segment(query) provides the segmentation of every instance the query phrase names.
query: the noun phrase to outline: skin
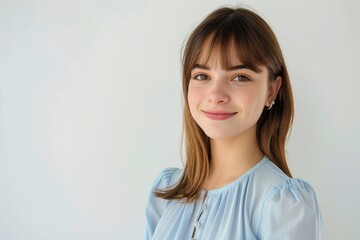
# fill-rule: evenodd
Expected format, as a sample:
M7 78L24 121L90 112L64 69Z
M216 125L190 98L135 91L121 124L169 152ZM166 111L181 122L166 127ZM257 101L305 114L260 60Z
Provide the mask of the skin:
M204 61L206 53L202 52L197 63L198 66L192 69L189 85L188 100L191 113L194 119L207 135L210 139L211 153L210 168L209 175L204 184L204 188L209 190L221 187L237 179L262 159L263 155L257 143L256 136L256 124L260 117L265 106L269 106L271 101L275 99L281 84L281 77L277 77L275 81L269 81L268 71L265 66L259 66L261 71L257 72L247 68L225 69L221 66L219 55L220 53L219 48L215 47L211 53L210 57L207 62ZM241 66L242 62L237 58L234 41L231 41L229 48L229 59L232 66ZM231 117L225 120L216 120L210 119L206 114L213 113L219 114L226 113ZM206 46L202 49L207 49Z

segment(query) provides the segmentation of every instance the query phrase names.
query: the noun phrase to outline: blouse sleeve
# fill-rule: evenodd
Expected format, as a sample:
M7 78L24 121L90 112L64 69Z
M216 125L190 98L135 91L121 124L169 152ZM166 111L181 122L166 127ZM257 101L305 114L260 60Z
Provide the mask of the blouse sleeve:
M152 239L153 234L164 209L166 201L165 199L159 198L154 195L154 191L158 190L159 189L164 189L169 187L170 183L171 177L176 170L176 168L167 168L162 171L159 175L154 182L150 193L145 211L146 219L146 230L145 239L147 240Z
M264 203L261 215L261 221L259 227L259 239L264 240L317 240L321 240L322 228L322 219L321 214L314 190L307 182L299 179L288 179L288 180L276 186L270 193L267 199Z

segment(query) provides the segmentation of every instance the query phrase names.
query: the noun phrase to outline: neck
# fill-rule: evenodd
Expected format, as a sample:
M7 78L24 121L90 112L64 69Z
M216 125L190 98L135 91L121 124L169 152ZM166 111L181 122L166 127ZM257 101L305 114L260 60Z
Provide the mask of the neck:
M208 178L205 184L205 189L214 189L226 185L242 175L260 161L264 156L257 143L256 134L256 125L248 131L232 138L222 139L211 139L210 142L211 152L210 169Z

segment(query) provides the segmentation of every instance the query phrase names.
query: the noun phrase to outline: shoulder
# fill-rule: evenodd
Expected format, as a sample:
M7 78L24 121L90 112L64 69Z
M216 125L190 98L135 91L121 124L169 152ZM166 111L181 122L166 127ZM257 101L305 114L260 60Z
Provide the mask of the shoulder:
M275 164L270 163L261 170L266 175L271 175L268 182L264 184L267 190L264 190L259 206L260 208L260 215L258 227L258 232L260 239L297 239L305 234L306 237L300 239L320 239L322 226L322 221L320 209L314 188L309 183L304 180L296 178L290 178L284 174L281 170L277 168Z
M165 189L170 187L174 185L180 178L182 173L182 169L171 167L170 168L166 168L161 171L156 178L153 184L152 189L154 190L161 189Z
M258 170L256 176L254 176L254 181L257 181L257 185L262 185L259 187L264 189L263 194L262 200L266 203L271 199L273 200L280 197L284 200L294 200L299 201L303 200L305 204L309 200L316 200L316 196L314 188L306 181L302 179L298 178L292 178L288 177L285 173L272 162L269 160L264 163L264 166Z
M270 193L279 187L290 179L287 175L270 160L266 156L265 159L262 161L260 163L252 173L252 174L248 176L249 180L248 183L253 191L253 197L259 205L263 199L267 197Z
M299 210L318 210L318 204L316 194L314 189L309 183L302 179L294 178L290 178L273 186L267 193L263 200L263 204L264 208L278 207L285 211L295 207Z
M151 239L158 223L163 213L167 200L161 199L163 198L156 197L154 193L155 191L168 188L175 184L179 179L182 173L182 170L177 168L166 168L160 172L156 178L153 184L151 191L149 195L148 200L145 211L146 216L147 226L146 239Z
M282 182L290 178L277 166L269 159L265 157L260 168L254 173L255 180L259 180L263 181L263 179L266 179L267 184L270 185L274 185Z

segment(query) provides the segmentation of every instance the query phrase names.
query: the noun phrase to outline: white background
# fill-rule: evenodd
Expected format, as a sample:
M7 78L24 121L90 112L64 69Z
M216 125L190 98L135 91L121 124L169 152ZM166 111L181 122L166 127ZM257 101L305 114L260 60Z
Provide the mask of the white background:
M97 0L32 0L0 0L0 240L32 239L36 240L61 239L73 240L78 239L142 239L145 231L144 209L151 184L162 168L182 165L180 154L182 115L180 57L181 47L189 32L211 11L220 6L237 4L241 1L185 0L181 1ZM293 174L310 182L316 190L322 208L324 223L324 240L358 239L360 209L359 164L360 79L359 75L360 33L359 1L318 1L259 0L243 2L262 14L272 27L278 37L289 68L296 102L296 118L288 148L289 161Z

